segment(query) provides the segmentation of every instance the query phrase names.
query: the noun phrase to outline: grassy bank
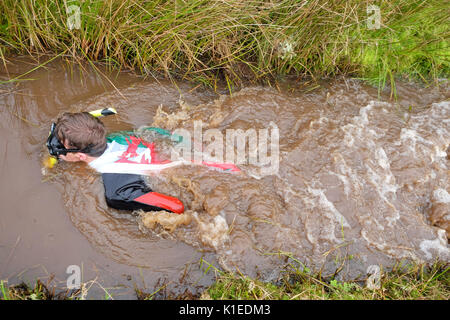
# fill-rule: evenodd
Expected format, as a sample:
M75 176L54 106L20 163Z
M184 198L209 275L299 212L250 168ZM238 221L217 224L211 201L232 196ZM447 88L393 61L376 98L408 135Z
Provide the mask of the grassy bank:
M448 10L450 6L445 0L407 0L371 1L311 0L307 1L289 0L272 1L246 0L141 1L133 0L78 1L62 0L1 0L0 5L0 56L4 59L11 53L34 54L43 52L63 55L77 59L103 62L115 68L128 68L152 76L175 77L203 83L213 87L217 80L226 80L230 86L245 80L265 81L284 74L308 75L315 78L345 74L366 79L382 88L397 76L428 81L448 76L450 67ZM368 11L369 4L379 6L380 26L376 26L376 11Z
M300 269L292 269L283 274L277 283L267 283L255 280L242 275L223 273L219 276L215 284L206 291L202 298L222 300L227 299L269 300L446 300L450 299L450 269L448 264L436 263L431 266L419 265L396 265L392 270L386 271L381 270L379 282L365 279L361 281L340 282L332 278L324 279L317 275L312 275ZM372 282L373 286L367 285L367 281Z
M361 281L340 282L332 278L324 279L319 275L311 275L308 269L300 268L291 268L280 275L280 279L275 283L264 282L247 277L241 274L223 272L215 268L217 275L215 283L205 290L201 296L195 296L186 292L180 296L168 295L169 299L191 299L238 300L242 299L249 300L388 300L450 300L450 268L448 264L437 262L432 265L408 265L398 264L388 271L381 270L379 281L373 281L373 287L367 286L367 279L360 279ZM14 286L9 286L4 282L0 282L0 300L26 300L81 299L81 295L86 297L88 289L84 289L76 291L60 291L55 294L55 289L49 289L49 285L37 280L34 287L24 283ZM149 300L155 299L155 293L165 288L161 287L151 293L146 293L136 287L136 299ZM108 293L95 299L114 299L114 295Z

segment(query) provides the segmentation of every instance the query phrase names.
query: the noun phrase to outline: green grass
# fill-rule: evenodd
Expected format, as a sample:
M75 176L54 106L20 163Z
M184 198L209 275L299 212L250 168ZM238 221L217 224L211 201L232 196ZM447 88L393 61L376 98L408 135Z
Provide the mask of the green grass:
M125 68L149 75L190 80L215 88L217 81L224 80L230 87L246 81L266 81L285 74L306 75L316 78L343 74L365 79L383 89L388 83L395 94L394 79L401 77L429 82L448 75L450 69L448 39L449 34L448 12L450 4L443 0L387 0L370 3L380 6L381 28L373 30L367 28L367 2L357 0L312 0L308 1L286 0L275 1L245 0L140 1L134 0L79 1L45 0L2 0L0 4L0 57L5 60L9 54L17 53L34 55L42 52L58 54L62 53L78 61L86 60L105 63L112 68ZM80 7L80 29L69 29L75 13L72 6Z
M80 289L63 289L53 283L51 278L47 279L46 283L42 282L38 277L33 285L22 281L21 283L13 285L9 285L7 280L0 280L0 300L85 300L92 286L95 285L102 289L103 295L99 297L95 297L94 299L103 300L114 300L113 296L109 290L110 288L105 288L95 279L81 284Z
M200 266L206 273L214 271L216 275L216 281L199 296L186 292L178 296L170 294L157 297L161 299L176 299L255 300L399 300L450 300L450 268L448 263L436 262L430 265L398 263L389 270L381 270L379 287L371 289L365 285L366 278L357 279L353 281L341 282L332 277L324 278L319 274L314 274L296 259L290 257L291 261L280 275L276 282L265 282L250 278L240 273L225 272L202 260ZM8 286L7 282L0 280L0 300L46 300L65 299L76 300L85 299L87 292L92 286L93 282L85 284L85 289L74 291L69 290L56 292L55 288L49 289L50 285L42 283L38 278L33 287L24 283ZM167 284L165 284L148 293L135 287L136 298L142 300L151 300L164 290ZM100 285L104 292L104 296L92 298L106 300L113 299L112 295Z
M305 271L300 268L291 268L284 273L276 284L255 280L240 274L221 272L216 281L203 295L202 299L214 299L221 300L228 299L237 300L241 299L254 300L386 300L448 300L450 296L450 273L448 264L437 262L430 266L422 265L397 265L389 271L382 271L379 288L372 289L365 286L365 281L358 281L340 282L333 278L324 279L319 275L312 275L309 271Z
M23 282L17 285L12 286L8 286L6 281L0 280L0 287L1 293L0 300L43 300L66 299L71 299L66 293L61 292L56 294L54 289L48 289L48 287L38 279L33 287Z

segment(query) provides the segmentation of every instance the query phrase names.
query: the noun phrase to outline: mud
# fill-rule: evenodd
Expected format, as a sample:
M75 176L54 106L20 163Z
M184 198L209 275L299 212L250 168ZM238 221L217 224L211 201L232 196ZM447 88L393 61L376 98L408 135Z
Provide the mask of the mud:
M160 108L153 124L169 129L183 127L193 131L193 121L202 120L205 129L215 128L221 130L259 128L273 121L279 129L280 165L276 174L257 177L252 166L241 165L242 174L236 175L195 167L171 169L161 173L158 179L165 179L159 186L163 191L179 196L200 219L196 234L200 241L205 229L200 226L211 221L211 217L223 217L232 231L223 231L222 246L211 245L218 253L222 267L232 270L236 268L252 276L258 276L266 280L273 279L283 264L279 258L279 253L297 258L305 265L316 271L321 270L326 274L333 274L339 269L339 276L346 279L362 276L370 265L382 264L388 266L395 260L411 260L422 263L440 259L447 262L450 256L447 243L449 210L448 189L449 182L448 159L450 106L446 86L440 92L404 84L400 86L400 99L395 103L383 96L379 98L375 90L348 78L325 83L312 93L257 87L244 88L231 96L222 96L209 103L189 106L180 102L179 111L169 113ZM192 243L191 234L183 234L182 228L178 237ZM179 183L179 176L189 177L189 184ZM207 241L201 241L201 245L208 245ZM166 183L172 187L162 188ZM284 86L294 86L288 82ZM213 224L208 229L215 230Z
M448 150L450 142L450 90L444 82L438 87L426 87L408 83L397 82L398 101L392 100L386 91L379 96L377 89L356 80L345 78L323 81L313 85L297 79L281 80L277 87L249 86L231 94L222 89L217 93L180 82L178 90L172 83L141 78L127 73L109 75L110 82L89 68L83 72L70 63L56 61L28 75L36 80L2 85L0 120L3 153L2 172L1 260L6 266L0 275L4 278L37 262L44 264L63 279L66 266L90 257L110 270L106 282L117 283L118 273L147 271L143 281L155 286L161 278L169 279L180 291L200 284L194 280L201 278L205 286L213 280L197 268L201 256L216 262L219 267L266 280L276 279L290 255L312 269L344 279L364 278L369 265L390 266L400 259L422 262L449 261L449 191ZM154 190L183 200L186 210L183 217L157 212L128 214L106 207L101 177L83 164L60 163L52 169L41 172L41 162L46 152L43 146L51 123L64 111L74 112L99 109L105 107L115 107L119 115L103 119L109 131L128 130L150 125L172 130L181 129L194 132L194 121L202 121L204 131L214 128L225 135L227 129L257 130L275 127L279 130L279 168L272 174L261 174L261 166L246 163L238 164L241 172L226 172L195 164L181 166L150 174L147 179ZM17 59L1 72L2 79L13 77L29 69L31 61ZM159 142L160 154L170 156L169 144ZM42 240L51 228L53 236L51 246ZM45 262L40 258L44 255L52 256ZM22 248L25 237L30 247ZM14 249L18 234L22 240ZM203 142L204 152L209 143Z

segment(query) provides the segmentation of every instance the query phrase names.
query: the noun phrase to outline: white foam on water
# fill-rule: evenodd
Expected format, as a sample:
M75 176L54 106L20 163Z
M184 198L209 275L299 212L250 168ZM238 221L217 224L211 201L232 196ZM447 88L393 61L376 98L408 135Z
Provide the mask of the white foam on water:
M376 247L378 250L383 251L385 250L387 243L382 239L374 232L377 226L379 231L383 231L384 227L378 223L379 222L375 220L375 226L372 224L373 220L369 220L366 224L365 228L361 230L361 234L362 238L366 241L369 247ZM374 239L376 237L379 239ZM371 228L366 228L369 227Z
M413 153L410 155L416 157L416 155L419 151L424 156L430 157L431 162L439 161L447 157L446 151L450 142L450 134L448 128L450 128L450 102L446 101L438 103L433 103L430 109L423 113L411 116L409 122L410 128L401 128L400 139L395 145L399 145L404 144Z
M371 276L369 276L366 281L366 287L372 290L375 290L380 288L381 284L380 285L381 275L381 270L379 266L377 265L371 265L367 267L366 273Z
M324 209L324 213L330 218L340 225L344 226L345 227L350 227L345 217L339 212L331 201L329 201L325 194L323 189L315 189L308 187L308 192L319 198L319 203L322 209ZM331 217L329 214L330 212L332 215Z
M383 170L382 175L384 175L384 178L380 179L381 191L382 199L386 199L386 194L391 192L394 197L399 186L396 184L396 180L391 170L389 160L383 148L380 147L376 149L374 158L376 159L378 164Z
M414 153L411 155L415 156L414 155L417 151L417 142L419 142L425 145L431 146L434 144L433 143L421 137L416 130L415 130L404 128L401 129L400 137L400 141L406 144L411 152Z
M229 239L228 230L229 230L228 225L225 219L220 215L216 215L211 222L205 222L201 220L195 211L193 216L197 222L199 227L199 233L201 240L204 244L212 247L216 250L224 245Z
M354 144L355 139L354 138L352 134L350 134L348 129L351 127L355 127L353 125L349 124L343 127L342 126L342 130L346 133L344 137L344 142L348 147L352 147Z
M441 188L434 190L433 195L434 200L439 203L450 203L450 194L444 189Z
M433 259L433 254L429 250L434 250L438 253L434 256L444 261L449 261L450 255L450 251L447 245L447 242L445 234L445 230L440 229L438 232L439 233L439 237L433 240L423 240L419 245L422 252L424 252L427 260Z
M395 199L395 194L399 186L395 184L395 177L390 173L385 174L384 172L379 174L373 170L370 166L366 166L367 172L369 176L369 180L373 183L381 197L384 201L389 202L387 198L387 194L391 193L391 194Z
M340 174L332 172L330 172L330 173L335 175L340 179L344 186L344 193L345 193L347 198L349 197L350 193L350 183L345 175Z
M375 188L381 199L386 205L385 217L391 227L392 227L394 222L400 218L400 214L391 201L395 200L398 187L395 183L395 178L390 171L387 173L382 172L380 175L368 166L366 166L367 171L369 180L370 180Z
M369 128L369 112L372 111L373 107L377 105L387 105L387 103L378 102L374 101L370 101L370 102L367 106L360 108L359 112L359 116L353 117L351 122L340 128L345 132L344 143L349 147L353 147L356 138L363 142L371 148L375 147L373 140L377 139L382 137L374 130Z
M344 192L348 198L351 191L351 187L353 187L353 193L360 194L361 184L360 180L358 176L350 166L348 166L342 154L338 153L333 157L339 172L329 172L338 177L342 182L344 186Z
M341 228L341 224L348 226L346 219L341 215L330 201L328 201L323 193L323 190L313 189L308 186L308 192L312 195L308 196L302 196L301 199L304 202L306 210L303 211L306 235L307 240L312 244L315 249L316 254L319 256L327 249L330 243L333 244L340 243L336 236L336 227Z
M438 146L434 146L435 156L437 158L446 158L447 156L447 155L446 151L442 150L440 150ZM433 160L435 160L434 158Z
M310 121L309 126L311 128L313 128L315 124L319 124L321 125L325 123L328 123L329 121L330 120L326 117L320 116L319 119Z
M375 157L378 161L378 164L384 169L390 170L390 166L389 161L383 148L381 147L380 147L376 149L375 153Z
M369 111L373 108L374 104L374 101L371 101L367 106L360 108L360 115L359 117L355 117L355 120L359 120L359 124L362 125L368 125L369 122L368 117L368 111Z

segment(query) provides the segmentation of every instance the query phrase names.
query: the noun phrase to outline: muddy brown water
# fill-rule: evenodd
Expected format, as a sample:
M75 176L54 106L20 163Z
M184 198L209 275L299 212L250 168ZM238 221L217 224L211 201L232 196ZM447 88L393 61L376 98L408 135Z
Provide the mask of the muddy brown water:
M397 83L398 100L394 102L387 93L378 94L377 89L348 78L321 81L318 86L293 79L281 81L278 87L248 86L230 95L224 90L215 93L188 83L178 83L178 88L166 81L147 79L126 72L110 74L100 67L109 80L89 67L83 69L59 59L27 75L32 80L2 85L0 89L0 129L2 134L0 242L0 278L13 283L54 274L57 283L64 287L69 264L82 266L84 283L93 279L90 297L104 297L102 286L118 298L135 298L134 286L151 293L163 286L160 297L190 291L197 294L214 280L214 273L205 271L203 259L218 267L266 280L275 280L288 262L300 262L314 271L322 270L324 275L337 274L338 279L365 279L370 265L382 265L387 268L400 260L424 262L450 261L448 242L450 211L448 153L450 138L450 92L447 85L428 88L408 83ZM134 216L106 207L101 178L84 164L60 163L53 169L42 171L42 160L46 152L43 146L51 123L64 111L74 112L98 109L105 107L115 107L119 115L102 119L109 131L128 130L149 124L171 130L182 128L192 132L196 121L202 121L203 130L214 129L224 133L228 129L268 129L271 122L279 129L279 168L274 174L260 175L257 165L240 164L241 173L224 172L198 165L186 165L164 170L148 177L149 184L157 191L179 197L186 207L185 224L164 213L144 213ZM31 69L37 64L28 58L14 58L0 73L2 79L13 78Z

